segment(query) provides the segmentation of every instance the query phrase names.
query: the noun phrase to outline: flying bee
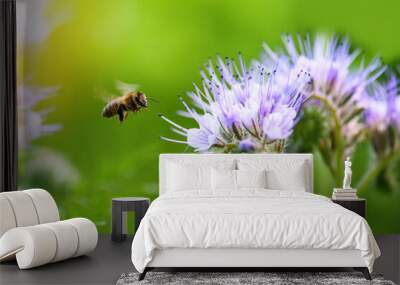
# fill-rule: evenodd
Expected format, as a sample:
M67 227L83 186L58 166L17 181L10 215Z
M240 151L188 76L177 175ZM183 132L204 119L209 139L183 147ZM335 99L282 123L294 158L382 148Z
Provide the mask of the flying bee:
M141 92L137 91L132 91L127 94L113 99L104 107L102 112L102 116L108 118L118 115L119 121L122 122L125 120L128 115L129 110L130 111L135 113L140 111L143 108L147 108L148 106L147 98L145 94Z
M128 84L118 81L117 83L117 87L123 95L112 99L108 101L107 105L103 108L102 112L102 116L106 118L110 118L118 115L118 118L121 123L125 120L128 115L129 111L136 113L143 109L148 109L148 102L147 98L145 94L137 90L137 85ZM157 102L154 98L153 100Z

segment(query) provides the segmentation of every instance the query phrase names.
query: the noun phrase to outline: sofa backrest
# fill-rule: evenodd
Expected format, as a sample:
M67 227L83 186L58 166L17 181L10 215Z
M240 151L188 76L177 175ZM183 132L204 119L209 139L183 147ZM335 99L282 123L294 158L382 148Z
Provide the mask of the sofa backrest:
M167 192L168 178L168 168L171 163L177 163L188 167L192 166L200 166L205 167L209 166L213 167L229 169L253 169L257 167L269 170L277 170L288 175L285 175L285 179L290 179L289 174L293 169L301 164L304 169L305 192L313 192L313 158L312 154L160 154L159 167L159 193L160 195Z
M28 226L59 221L59 212L56 204L53 198L46 190L40 189L31 189L27 190L21 191L4 192L0 193L0 237L7 231L12 228Z

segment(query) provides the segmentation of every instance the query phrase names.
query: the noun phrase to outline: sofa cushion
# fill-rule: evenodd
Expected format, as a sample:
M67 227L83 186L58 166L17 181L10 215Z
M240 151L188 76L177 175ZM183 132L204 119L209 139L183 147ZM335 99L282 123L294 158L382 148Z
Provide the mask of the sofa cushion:
M36 212L38 216L39 224L55 222L60 220L58 208L55 201L51 195L46 190L40 189L29 189L21 192L28 194L32 200L34 204Z
M9 201L5 196L1 195L3 193L0 193L0 237L6 232L11 229L16 227L17 226L13 210Z
M0 237L8 230L15 227L19 227L30 226L45 223L59 221L59 214L57 206L51 195L46 191L42 189L30 189L28 190L20 191L4 192L0 193L0 213L2 218L0 220Z
M4 234L0 239L0 261L9 260L16 257L17 262L20 269L27 269L81 255L85 254L95 249L98 239L98 235L96 227L90 220L82 218L76 218L72 219L51 223L25 227L19 227L11 229Z

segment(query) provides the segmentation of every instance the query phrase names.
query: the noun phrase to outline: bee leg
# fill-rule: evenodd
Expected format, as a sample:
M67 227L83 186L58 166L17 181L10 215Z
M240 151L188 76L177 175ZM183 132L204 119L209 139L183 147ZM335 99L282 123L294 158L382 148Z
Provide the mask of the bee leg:
M120 106L117 111L118 117L120 122L123 122L124 118L124 111Z
M126 119L129 113L130 112L125 112L124 115L124 119Z

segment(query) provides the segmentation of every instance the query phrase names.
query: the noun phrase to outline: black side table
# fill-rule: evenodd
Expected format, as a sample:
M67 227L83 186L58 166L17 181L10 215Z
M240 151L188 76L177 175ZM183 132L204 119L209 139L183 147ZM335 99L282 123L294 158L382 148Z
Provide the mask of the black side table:
M364 218L366 217L366 200L364 199L343 200L340 200L332 199L333 202L342 206L343 207L356 213Z
M150 204L150 200L148 198L138 197L127 197L123 198L112 198L112 241L121 241L125 240L126 236L126 232L127 213L125 212L131 211L135 211L135 231L136 231Z

